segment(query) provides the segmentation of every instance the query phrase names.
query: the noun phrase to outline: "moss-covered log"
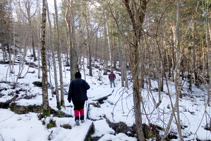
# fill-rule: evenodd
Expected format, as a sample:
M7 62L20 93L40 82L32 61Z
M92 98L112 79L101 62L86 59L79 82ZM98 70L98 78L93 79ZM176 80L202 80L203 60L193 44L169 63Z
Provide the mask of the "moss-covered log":
M30 112L41 113L43 112L42 105L34 105L24 106L18 105L14 103L10 105L10 107L11 111L12 111L18 114L26 114ZM48 108L51 110L46 112L49 112L44 115L48 114L48 115L50 114L54 116L55 117L72 117L72 115L67 114L59 110L55 110L51 108Z
M8 100L5 102L0 102L0 108L9 108L10 103L14 101L15 101L18 96L19 95L15 95L12 99Z
M132 127L127 126L124 122L114 123L112 123L105 115L104 117L106 120L110 128L111 127L117 134L119 133L123 133L127 135L127 136L136 137L137 137L137 130L135 125L131 126ZM144 136L147 139L149 139L153 137L156 137L157 140L161 139L160 134L159 136L159 131L164 129L156 125L152 124L151 123L149 128L149 126L145 124L142 124ZM153 135L151 135L151 133L152 131ZM150 130L150 126L151 128L151 132Z

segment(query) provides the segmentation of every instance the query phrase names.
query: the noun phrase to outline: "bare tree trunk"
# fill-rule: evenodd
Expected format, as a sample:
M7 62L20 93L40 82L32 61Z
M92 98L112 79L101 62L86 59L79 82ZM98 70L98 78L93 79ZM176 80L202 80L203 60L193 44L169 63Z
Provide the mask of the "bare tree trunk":
M16 38L15 33L16 35L15 25L13 25L13 35L12 33L13 39L13 44L15 48L16 45ZM17 55L16 50L14 50L14 53L12 63L12 70L14 70L14 65L16 57L16 53ZM12 13L12 12L11 11L11 13Z
M124 45L123 50L124 60L123 64L125 69L124 70L124 75L125 85L128 89L128 83L127 70L127 59L125 47Z
M158 87L159 97L158 101L159 101L157 105L158 106L161 102L162 101L161 98L161 91L163 91L163 80L164 66L163 68L164 64L164 55L163 42L162 40L159 42L158 36L156 40L159 51L160 49L161 54L160 59L157 59L158 61L157 65L158 63L160 67L161 68L157 67L159 68L158 73L159 77L158 78Z
M164 84L163 83L163 79L164 75L163 75L165 72L164 68L163 65L164 67L163 62L165 64L164 60L165 61L164 57L165 59L164 55L165 57L164 46L164 42L162 39L161 44L162 44L161 47L162 57L163 61L162 59L160 63L161 63L161 76L160 81L161 85L160 83L160 89L159 87L160 91L163 91ZM161 102L161 97L160 100Z
M72 63L71 68L71 77L72 75L71 79L73 78L74 80L74 77L73 77L77 71L80 71L78 67L78 58L77 49L76 38L75 23L75 17L74 10L75 6L74 4L74 0L72 0L71 3L71 8L72 24L72 28L71 26L72 30L72 42L71 57L71 65Z
M119 35L118 38L118 42L119 56L120 60L121 74L121 86L124 87L125 87L124 78L124 68L125 70L124 66L123 61L125 61L123 55L123 45L121 35ZM121 22L121 19L120 8L119 11L119 23L118 24L122 23Z
M172 107L172 111L171 115L169 119L169 121L166 128L165 127L165 132L161 140L162 141L164 141L168 135L168 133L170 129L173 119L174 116L176 120L175 114L176 106L177 102L175 101L174 107Z
M205 50L203 38L204 37L200 36L201 46L201 50L202 54L201 52L203 60L202 61L202 75L204 78L205 72L205 61L206 63L205 58L205 53L206 51Z
M46 60L45 43L45 39L46 33L45 35L46 25L46 0L43 0L42 17L42 27L41 25L42 33L41 42L42 50L41 48L42 58L42 85L43 101L43 114L49 116L50 116L50 112L48 98L48 89L47 72L47 65Z
M40 64L41 58L40 60L41 55L40 46L40 26L39 28L40 23L40 19L41 18L37 18L36 23L37 21L37 30L36 28L37 32L38 46L38 58L37 56L38 64L38 79L42 78L41 77L40 69L41 70ZM38 10L37 14L38 12L38 17L40 17L41 13L40 8L39 2L40 4L40 0L37 0L37 12Z
M89 65L89 76L93 76L92 73L92 58L91 47L91 43L89 42L87 46L88 46L88 51Z
M23 37L21 44L19 45L24 47L23 56L22 54L21 58L22 56L21 61L19 64L19 68L17 76L15 81L13 85L13 88L15 88L18 81L21 76L21 75L23 71L25 62L24 64L24 62L26 55L27 50L26 45L26 41L28 37L30 32L28 30L27 32L24 38Z
M211 79L211 59L210 50L210 46L209 31L209 16L208 12L209 14L208 7L206 7L206 13L207 11L206 18L206 26L205 24L206 28L206 40L207 48L208 62L208 71L209 73L208 74ZM209 81L209 82L208 86L209 84L208 91L208 97L207 102L209 106L211 105L210 102L211 94L210 90L211 86L210 88L211 84L211 81Z
M24 12L21 5L21 1L19 0L19 5L20 9L24 16L28 21L29 26L29 30L31 34L31 38L32 42L31 40L33 53L34 61L38 60L37 59L35 50L34 39L33 30L32 21L32 17L35 16L36 12L36 9L35 11L32 15L31 13L31 9L33 4L33 1L28 0L26 1L22 1L24 4L24 6L26 10L26 15ZM38 6L38 3L37 4Z
M89 41L87 40L87 45L89 62L88 61L89 67L89 76L92 76L92 58L91 45L91 41ZM88 13L88 14L89 15L85 14L86 27L87 35L87 39L92 40L90 38L89 24L90 22L89 17L90 19L88 10L86 8L86 13Z
M119 35L118 38L119 54L121 67L121 83L122 87L128 87L127 71L126 64L127 60L126 62L126 55L125 46L122 39L121 35ZM121 25L121 12L120 10L122 9L119 9L119 25ZM123 28L121 27L120 27L121 29Z
M125 76L124 71L125 70L124 61L125 61L123 56L123 52L122 49L123 51L122 40L120 36L119 38L118 41L119 39L118 44L119 48L119 52L120 56L119 54L120 58L121 70L121 86L124 87L125 87L125 82L124 84L125 80L125 78L124 74Z
M140 83L140 87L143 88L144 88L144 84L145 70L145 49L143 43L143 39L140 38L140 45L141 47L139 49L140 55L141 53L140 60L140 72L139 70L140 74L140 81L139 79Z
M48 9L48 4L45 6L47 7L48 19L50 31L50 46L52 47L51 51L53 62L54 75L55 89L56 94L57 106L58 109L61 109L60 101L59 96L58 84L57 71L56 66L55 55L54 50L55 52L54 45L54 44L52 40L52 37L54 37L54 35L52 31L52 26L50 18L49 7Z
M171 62L172 60L172 64L171 73L172 81L174 81L174 77L175 65L176 64L175 59L175 51L174 47L175 37L174 29L175 29L173 25L171 30L172 32L172 48L171 46L172 50L171 48L172 59Z
M80 70L79 69L77 63L78 65L77 53L76 38L75 29L74 12L74 4L73 0L72 1L68 0L66 4L66 8L65 19L68 31L67 34L68 38L69 42L68 40L68 45L70 49L70 68L71 72L70 70L71 79L72 81L75 77L75 73Z
M7 46L9 54L9 70L11 71L9 71L12 75L14 72L12 69L12 53L10 48L11 44L9 44L11 43L7 44ZM10 38L11 40L12 36L10 33Z
M140 91L139 84L139 76L137 72L139 72L138 69L138 50L134 49L133 56L134 54L134 57L132 61L133 65L132 67L133 77L134 82L133 83L133 98L134 106L135 118L135 122L137 127L137 131L139 140L145 140L143 132L142 121L142 117L140 105L141 101Z
M106 31L108 43L109 57L110 63L111 71L113 71L112 62L112 57L111 48L110 37L109 32L108 19L108 15L106 11L106 22L105 20L106 24Z
M142 127L142 117L140 104L142 100L141 97L139 79L139 73L136 73L140 71L139 68L140 62L142 66L143 64L139 61L141 60L139 55L140 41L143 33L142 32L142 25L144 21L145 16L145 12L147 5L147 1L145 0L139 0L137 4L134 3L134 0L131 4L129 0L125 0L123 1L132 24L133 32L133 45L131 45L130 63L132 71L133 81L133 97L135 116L135 121L137 129L138 138L140 141L145 140ZM141 81L142 83L143 76L141 73ZM144 69L143 66L140 68ZM140 57L143 57L143 54L141 54L142 56Z
M58 54L59 67L60 81L61 96L61 106L65 107L64 101L64 97L63 84L63 76L62 67L61 52L62 54L61 50L61 46L60 33L59 26L58 17L57 4L57 0L54 0L55 13L56 19L57 34L58 38L58 52L57 56Z
M197 77L196 66L196 55L195 51L196 53L195 40L194 42L195 38L195 23L192 23L192 41L193 39L192 45L193 49L192 58L192 69L194 80L195 81L193 81L196 86Z
M67 44L70 56L70 69L71 70L70 72L70 76L71 78L69 79L73 80L74 78L74 74L72 72L73 70L71 69L72 67L72 43L71 32L72 34L70 19L70 1L68 1L65 3L66 7L65 14L65 18L67 33L66 31L67 37Z
M107 75L108 73L108 61L107 57L104 52L108 50L104 49L104 51L102 48L102 52L104 60L103 63L104 61L103 66L104 73L102 74ZM106 44L106 31L104 31L104 45L103 45L105 48ZM106 30L106 26L104 23L104 30Z
M8 46L9 52L9 63L10 73L14 73L14 68L13 70L14 66L14 61L13 61L15 58L15 53L14 51L12 56L11 48L10 50L11 43L10 43L6 46ZM13 44L15 47L15 29L14 24L11 26L12 30L11 28L12 32L12 33L9 34L10 38L10 40L13 39ZM12 5L11 0L9 6L10 4L10 13L12 13L12 7L11 9ZM12 14L9 14L10 18L11 20L12 18ZM12 58L13 57L13 60Z
M28 19L30 19L29 22L31 33L32 45L33 53L34 61L36 61L37 60L35 48L34 41L33 28L31 21L31 17Z
M177 10L176 15L177 13L176 20L176 33L175 37L176 45L176 61L175 74L174 78L175 82L176 96L177 118L177 125L179 136L181 141L183 141L183 139L181 130L180 117L179 102L179 98L181 95L181 86L180 73L181 61L182 55L180 47L180 33L179 35L180 27L179 28L180 20L180 0L177 0Z
M27 11L27 17L29 24L29 29L31 33L31 40L33 53L34 61L38 60L37 59L35 51L34 39L33 30L32 22L31 9L31 5L29 0L26 4L25 2L25 6Z

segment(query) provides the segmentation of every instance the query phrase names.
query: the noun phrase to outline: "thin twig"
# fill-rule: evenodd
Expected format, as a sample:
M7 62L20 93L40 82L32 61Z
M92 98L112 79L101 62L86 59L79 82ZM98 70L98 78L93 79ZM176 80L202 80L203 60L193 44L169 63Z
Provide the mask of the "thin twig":
M2 141L4 141L4 139L2 135L0 133L0 135L2 139Z

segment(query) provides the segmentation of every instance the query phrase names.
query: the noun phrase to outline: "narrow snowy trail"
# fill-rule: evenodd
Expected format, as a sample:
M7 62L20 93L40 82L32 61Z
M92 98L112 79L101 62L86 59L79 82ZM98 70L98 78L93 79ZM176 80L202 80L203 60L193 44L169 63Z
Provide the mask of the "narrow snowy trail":
M54 132L58 134L53 134L52 139L52 141L84 141L86 138L88 133L93 125L92 126L93 122L89 120L88 120L84 123L80 123L80 125L78 126L73 126L72 129L67 130L69 129L59 128L55 128ZM59 133L59 137L58 135Z

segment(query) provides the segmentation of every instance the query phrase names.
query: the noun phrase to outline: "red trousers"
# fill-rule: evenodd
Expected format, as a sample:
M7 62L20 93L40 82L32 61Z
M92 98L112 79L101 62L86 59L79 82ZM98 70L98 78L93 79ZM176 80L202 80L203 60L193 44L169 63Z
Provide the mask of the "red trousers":
M85 101L73 101L74 106L74 110L75 120L79 120L79 116L80 118L80 120L84 120L84 105Z

